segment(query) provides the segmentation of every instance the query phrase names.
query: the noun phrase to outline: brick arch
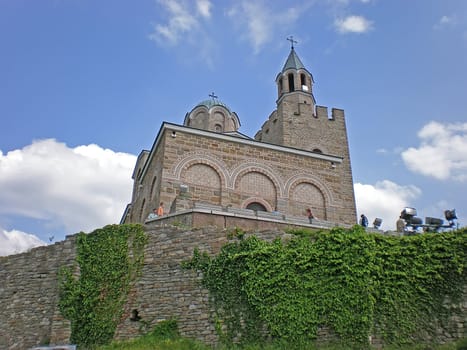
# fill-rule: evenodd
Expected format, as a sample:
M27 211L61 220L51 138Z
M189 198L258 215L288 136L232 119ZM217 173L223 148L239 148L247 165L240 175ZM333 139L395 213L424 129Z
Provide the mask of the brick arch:
M288 180L286 187L289 200L289 212L295 215L303 215L307 207L311 207L315 216L319 219L327 220L330 214L329 209L332 199L331 193L325 185L315 178L309 175L297 175Z
M247 173L252 172L257 172L262 174L269 178L272 182L279 197L284 197L284 187L281 180L279 179L274 170L267 166L263 164L259 164L256 162L248 162L242 164L235 169L232 173L229 184L228 183L228 188L233 189L237 188L237 184L240 179Z
M221 196L222 186L221 179L218 173L214 168L207 164L198 162L199 163L193 163L189 166L185 167L181 175L181 180L190 187L191 200L195 202L203 202L215 204L221 204Z
M288 179L285 185L285 196L290 197L291 190L299 184L303 182L307 182L312 184L318 188L323 194L327 205L331 205L334 201L332 193L329 189L321 180L314 176L310 174L300 173L302 174L297 174Z
M235 191L240 197L241 202L246 203L245 206L252 202L251 198L254 198L257 202L260 197L262 199L261 204L267 203L269 204L264 206L269 209L277 207L277 187L272 179L265 173L251 168L240 173L235 182Z
M220 178L222 188L225 188L227 184L227 179L229 178L229 174L224 163L216 158L206 154L190 153L181 159L173 166L172 171L175 179L180 180L183 171L189 168L193 165L198 164L204 164L211 167L216 171Z
M271 206L271 204L262 198L258 197L250 197L242 202L241 204L241 208L246 208L249 204L254 203L256 202L261 204L265 207L268 212L271 212L275 210L275 208Z

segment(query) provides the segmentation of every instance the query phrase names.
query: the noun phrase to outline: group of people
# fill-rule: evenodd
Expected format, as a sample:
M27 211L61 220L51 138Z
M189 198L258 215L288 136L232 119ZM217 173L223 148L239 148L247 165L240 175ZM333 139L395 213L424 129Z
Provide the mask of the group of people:
M163 216L164 214L164 206L163 202L160 202L160 204L158 208L154 208L152 213L149 214L148 219L151 219ZM306 210L306 214L310 224L312 224L315 218L311 209L312 208L307 208ZM360 225L364 227L368 227L368 221L367 217L363 214L361 214L360 219Z
M148 216L148 219L152 219L163 216L164 214L164 203L162 202L160 202L160 204L158 208L154 208L152 214L151 212Z

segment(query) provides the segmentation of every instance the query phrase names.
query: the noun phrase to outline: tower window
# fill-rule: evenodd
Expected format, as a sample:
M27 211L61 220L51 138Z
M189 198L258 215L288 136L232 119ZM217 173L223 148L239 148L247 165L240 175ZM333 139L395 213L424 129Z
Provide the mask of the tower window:
M279 93L282 93L283 89L283 82L282 78L280 78L279 83Z
M302 90L304 91L308 91L308 87L306 83L306 77L304 73L302 73L301 75L300 73L300 78Z
M294 77L292 73L291 72L288 76L289 90L289 92L291 92L295 91L294 86Z

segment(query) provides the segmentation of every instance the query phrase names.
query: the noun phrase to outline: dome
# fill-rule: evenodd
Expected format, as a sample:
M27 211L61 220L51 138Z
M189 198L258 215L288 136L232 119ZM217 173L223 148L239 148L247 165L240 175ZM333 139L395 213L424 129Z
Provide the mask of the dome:
M204 106L210 109L215 106L221 106L225 108L230 112L231 112L231 110L225 103L220 100L216 98L210 98L212 99L205 100L197 104L193 109L194 109L200 106Z
M209 100L205 100L199 103L185 116L184 125L185 126L212 131L223 133L236 132L240 126L240 122L237 115L224 103L217 98L217 97L213 97Z

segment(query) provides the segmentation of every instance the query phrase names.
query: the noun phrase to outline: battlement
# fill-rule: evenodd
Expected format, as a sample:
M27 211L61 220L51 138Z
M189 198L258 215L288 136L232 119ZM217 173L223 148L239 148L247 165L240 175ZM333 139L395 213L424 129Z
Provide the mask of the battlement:
M333 108L331 110L331 115L328 114L328 107L324 106L318 106L317 104L315 112L315 117L320 119L321 118L330 120L334 121L335 120L340 120L344 118L344 111L343 109Z

